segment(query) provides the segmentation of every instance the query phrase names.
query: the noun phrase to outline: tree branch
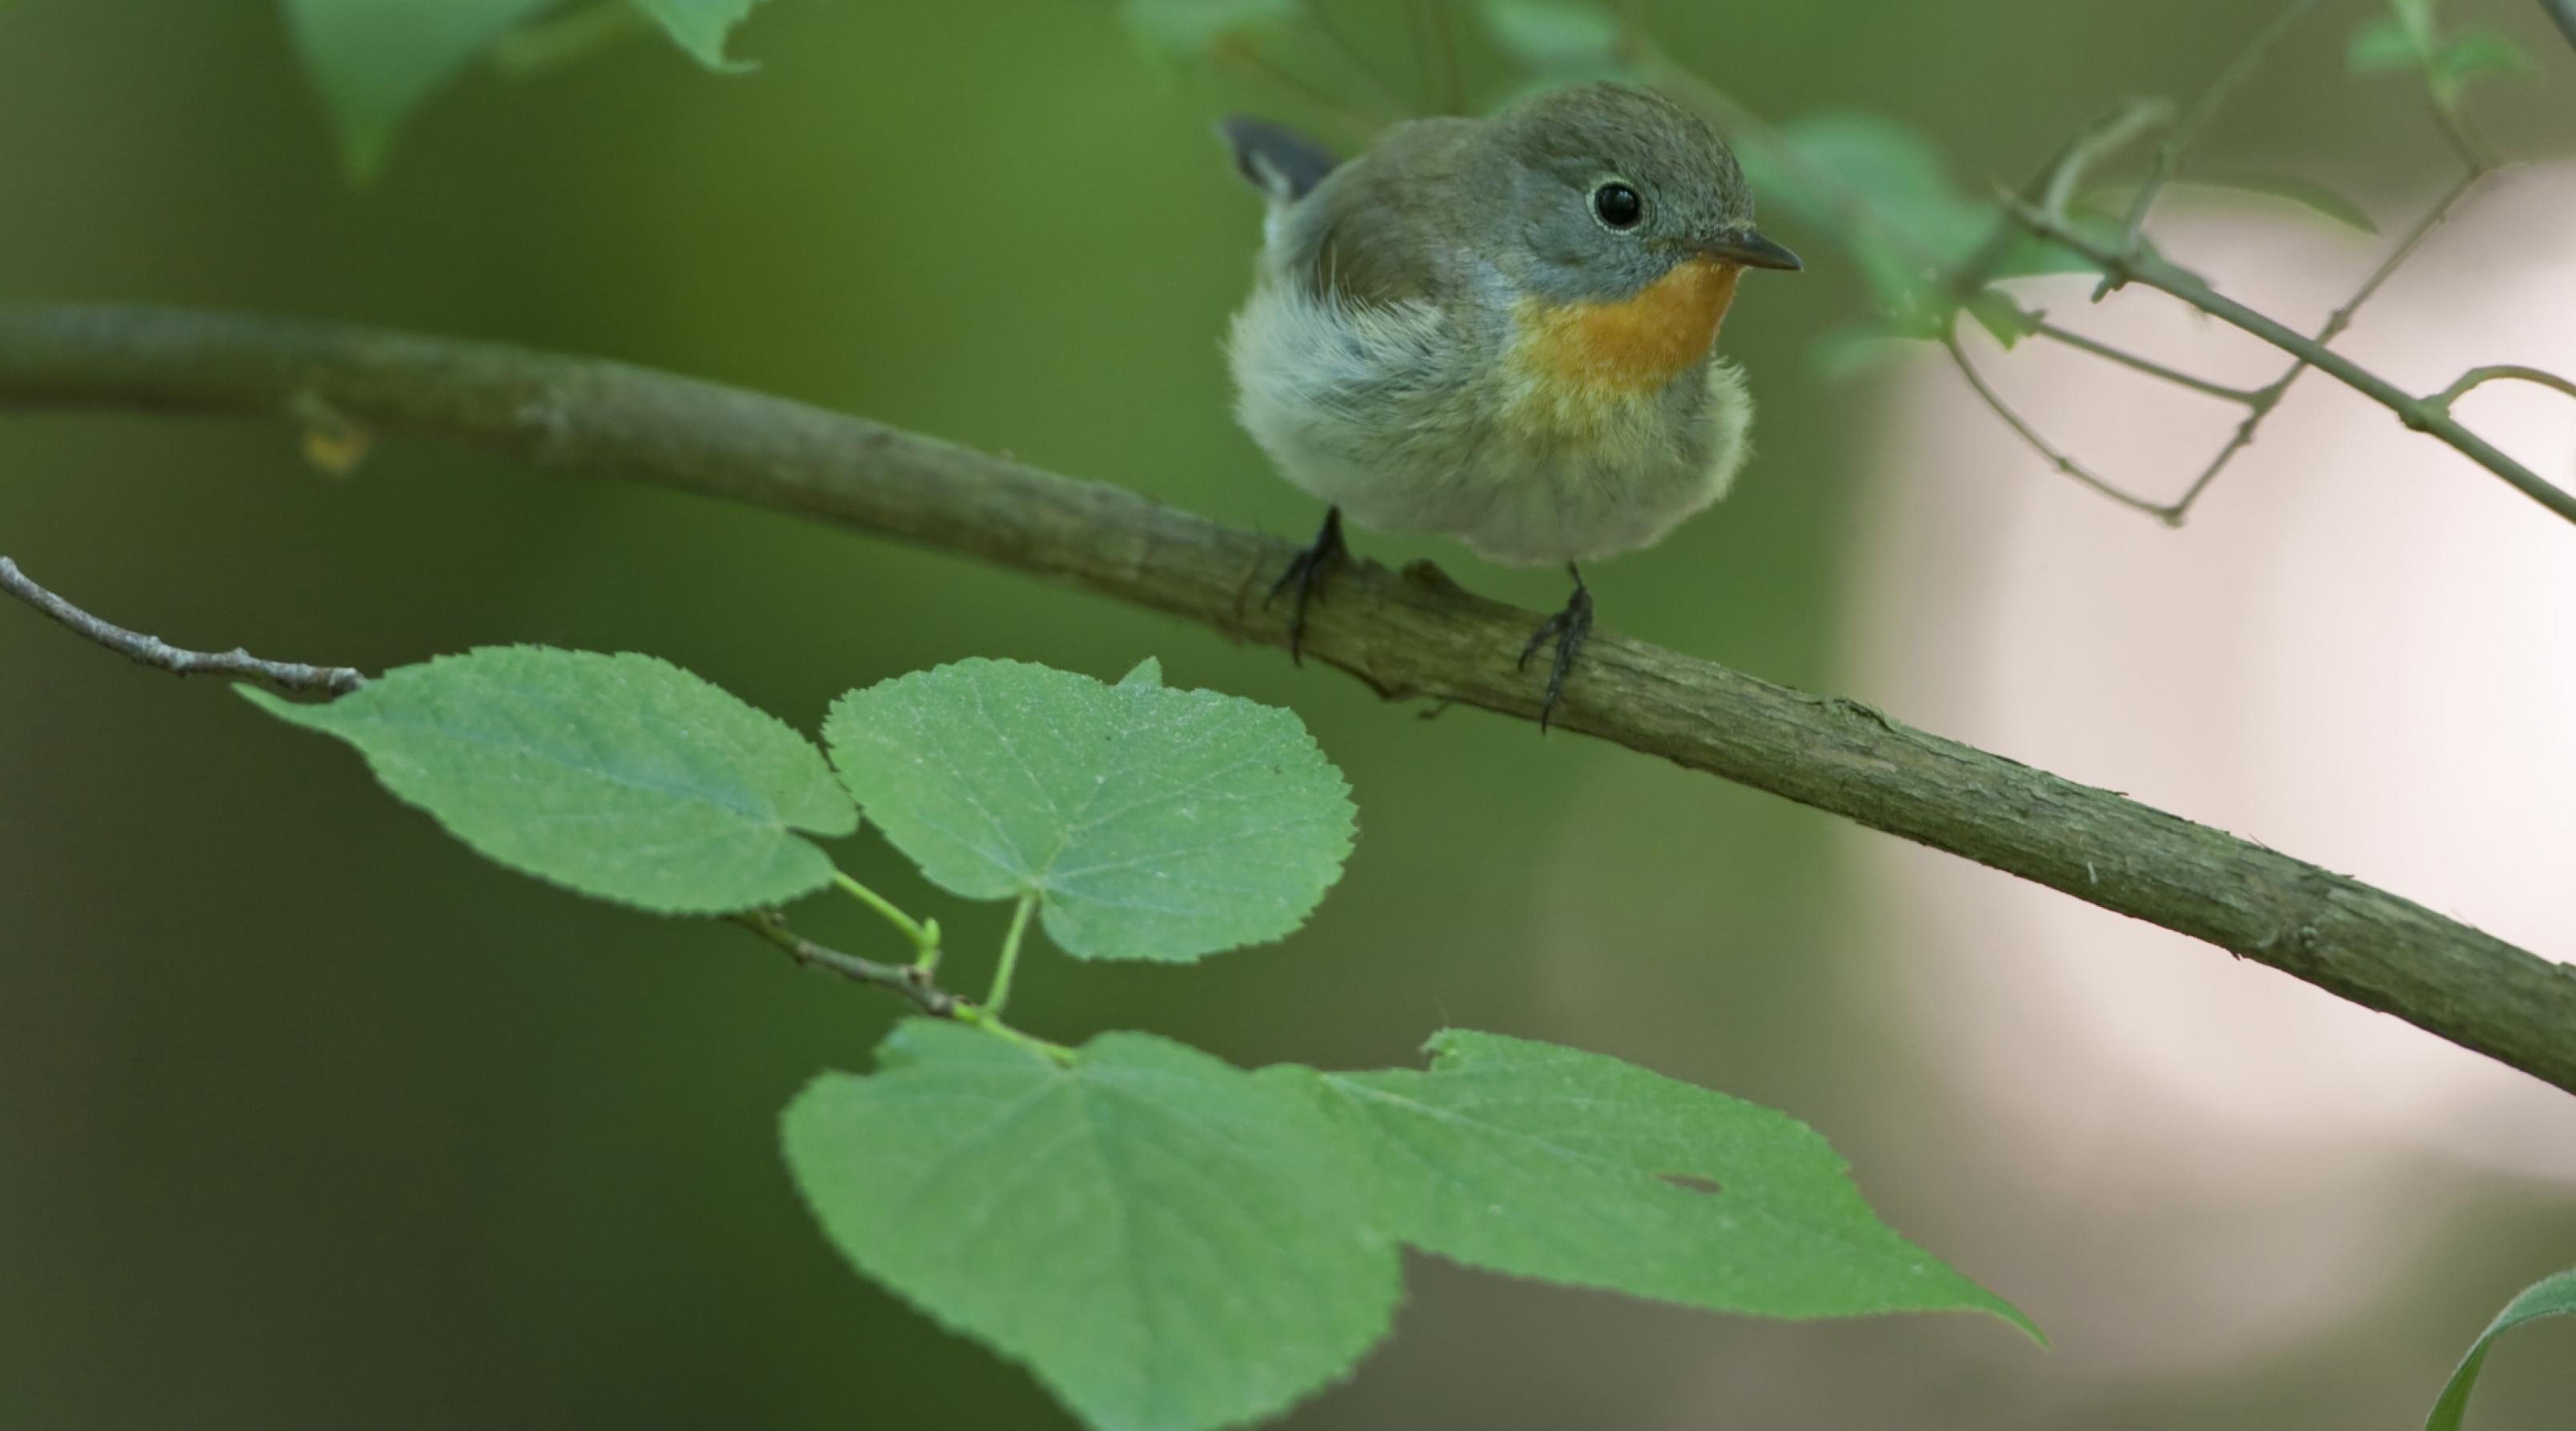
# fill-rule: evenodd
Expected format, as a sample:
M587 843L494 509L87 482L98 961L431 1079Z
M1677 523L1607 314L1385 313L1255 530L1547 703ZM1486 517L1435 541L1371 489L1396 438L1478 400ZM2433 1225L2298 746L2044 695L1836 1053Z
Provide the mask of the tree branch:
M619 364L335 326L155 309L0 310L0 408L153 410L286 417L311 398L382 431L455 440L561 472L635 480L816 518L1027 571L1267 645L1286 646L1287 622L1258 598L1293 548L1134 495L801 404ZM1857 702L1809 695L1605 632L1595 636L1555 715L1558 725L1757 788L2010 872L2271 966L2576 1092L2576 973L2384 891L2163 812L1905 726ZM1391 697L1429 697L1536 720L1542 689L1512 662L1537 615L1467 593L1426 564L1399 573L1356 560L1337 575L1333 601L1310 612L1304 650Z
M12 559L0 555L0 590L31 606L82 637L124 655L135 662L181 676L215 675L250 681L286 694L345 694L365 684L365 675L354 669L264 660L238 648L222 653L197 652L175 647L160 639L119 627L87 612L29 579Z
M2322 371L2389 409L2407 426L2446 443L2560 517L2576 523L2576 493L2556 487L2458 422L2437 402L2409 394L2330 347L2221 294L2193 273L2145 252L2121 250L2096 239L2055 214L2013 198L2011 208L2033 233L2064 245L2096 263L2121 284L2135 283L2164 293L2276 347L2299 361L2275 387L2283 388L2307 367ZM2336 315L2344 320L2396 264L2393 258L2364 293Z
M906 999L923 1015L943 1019L957 1019L965 1002L935 985L929 972L917 966L890 965L855 956L814 943L793 932L779 914L764 911L731 916L732 921L771 944L800 965L827 971L854 982L887 991Z
M2576 46L2576 0L2540 0L2542 7L2566 37L2572 46Z

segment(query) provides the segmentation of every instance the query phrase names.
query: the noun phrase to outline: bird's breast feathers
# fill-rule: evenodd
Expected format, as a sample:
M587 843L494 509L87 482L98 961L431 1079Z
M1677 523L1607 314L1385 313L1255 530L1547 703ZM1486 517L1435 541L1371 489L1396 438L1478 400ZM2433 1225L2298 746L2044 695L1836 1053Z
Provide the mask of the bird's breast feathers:
M1631 298L1620 302L1551 304L1530 296L1514 303L1511 339L1501 361L1517 400L1511 418L1537 429L1596 429L1616 422L1642 401L1653 399L1709 357L1735 292L1741 268L1705 258L1682 263Z

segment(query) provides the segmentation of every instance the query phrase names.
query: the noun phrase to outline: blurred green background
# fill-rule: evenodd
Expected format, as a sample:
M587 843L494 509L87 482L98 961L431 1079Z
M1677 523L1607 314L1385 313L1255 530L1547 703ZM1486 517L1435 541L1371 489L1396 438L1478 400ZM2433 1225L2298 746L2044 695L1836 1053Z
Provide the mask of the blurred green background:
M15 609L0 610L0 1427L1066 1425L1033 1383L857 1280L823 1247L774 1156L776 1110L818 1068L863 1066L891 1003L793 970L740 934L587 904L485 865L375 789L349 754L259 716L223 689L145 674ZM1233 427L1218 348L1259 224L1207 131L1224 107L1315 119L1292 95L1155 71L1096 0L774 0L739 37L758 74L721 80L644 41L524 84L473 73L417 116L372 189L352 191L271 5L244 0L24 0L0 11L0 302L141 301L280 310L604 354L794 396L1121 484L1233 522L1302 537L1316 515ZM1356 787L1363 835L1347 879L1299 937L1190 970L1080 967L1044 951L1023 971L1014 1013L1052 1038L1141 1025L1248 1063L1397 1064L1446 1023L1580 1044L1792 1110L1833 1137L1886 1217L1933 1246L2030 1216L1942 1153L1921 1077L1856 955L1842 833L1825 817L1603 747L1460 711L1426 723L1328 672L1020 577L697 499L551 479L458 451L392 444L345 482L318 476L283 425L12 415L0 429L0 550L98 612L187 644L378 668L486 642L657 652L809 728L841 689L967 654L1034 658L1108 677L1156 653L1172 678L1295 707ZM2483 1210L2443 1221L2388 1296L2261 1358L2172 1379L2088 1375L1973 1318L1777 1327L1472 1276L1421 1260L1394 1340L1288 1425L1359 1426L2409 1426L2502 1298L2576 1254L2576 1190L2480 1185L2462 1173L2449 1194ZM1817 0L1764 4L1641 3L1677 56L1765 114L1865 105L1939 135L1969 179L2018 178L2117 96L2195 91L2261 16L2239 0ZM1762 455L1735 498L1655 551L1594 573L1606 624L1808 688L1835 689L1871 390L1816 377L1809 344L1857 315L1857 284L1824 261L1796 282L1751 282L1726 332L1763 402ZM2443 151L2405 86L2343 78L2344 6L2226 115L2212 152L2383 198L2421 192ZM2543 77L2480 102L2487 128L2526 155L2571 147L2571 56L2527 2L2452 6L2524 37ZM2543 1327L2498 1353L2474 1425L2576 1425L2576 1354ZM852 869L988 949L1000 911L945 904L864 835L840 852ZM2110 1254L2102 1278L1966 1266L2039 1318L2122 1298ZM1433 556L1471 585L1552 609L1556 577L1483 568L1446 544L1366 540L1372 556ZM1341 6L1364 48L1411 76L1402 6ZM855 948L876 932L834 910L813 917Z

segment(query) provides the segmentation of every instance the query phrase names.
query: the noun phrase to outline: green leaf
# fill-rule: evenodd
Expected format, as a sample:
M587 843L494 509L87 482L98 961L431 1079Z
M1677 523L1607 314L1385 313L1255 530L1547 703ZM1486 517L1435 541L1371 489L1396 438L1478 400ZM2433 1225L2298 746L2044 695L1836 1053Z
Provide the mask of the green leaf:
M547 8L554 0L283 0L285 17L303 61L334 120L346 166L353 177L364 181L377 171L393 134L411 111L496 38Z
M2437 82L2456 87L2481 74L2519 75L2534 72L2535 66L2530 56L2512 38L2493 30L2475 29L2459 32L2441 46L2432 60L2431 71Z
M1879 116L1858 112L1823 112L1796 120L1779 131L1787 152L1765 145L1748 145L1742 155L1757 196L1787 208L1804 222L1833 235L1853 254L1878 304L1900 330L1927 337L1946 332L1959 299L1945 287L1946 274L1980 253L2005 227L1998 207L1969 197L1954 183L1938 150L1917 132ZM2092 271L2091 265L2069 251L2015 235L1988 277Z
M490 859L579 892L659 912L720 913L772 905L809 893L829 881L834 868L822 852L794 831L838 837L856 830L856 812L814 746L791 728L693 675L651 657L515 647L482 649L394 670L352 694L318 705L297 704L246 686L240 693L286 721L339 737L359 749L385 786Z
M2443 1390L2427 1420L2427 1431L2460 1431L2468 1401L2495 1337L2520 1325L2546 1317L2576 1315L2576 1269L2550 1276L2517 1295L2475 1342Z
M727 59L726 46L731 33L746 20L760 0L632 0L635 5L658 24L681 49L709 69L724 72L743 72L755 67L751 63Z
M1088 1423L1105 1431L1192 1431L1266 1416L1345 1372L1385 1331L1399 1290L1399 1242L1488 1269L1722 1310L1791 1318L1939 1309L1985 1309L2030 1329L2022 1315L1877 1222L1822 1139L1792 1119L1596 1056L1484 1034L1443 1034L1430 1071L1327 1075L1290 1065L1247 1074L1189 1048L1140 1034L1103 1034L1065 1063L958 1025L913 1020L885 1041L874 1076L824 1075L784 1112L785 1161L830 1241L855 1265L941 1322L1025 1364Z
M2388 7L2395 23L2410 39L2419 51L2428 50L2435 32L2435 0L2388 0Z
M1200 59L1226 41L1241 39L1265 29L1288 24L1300 18L1299 0L1120 0L1119 16L1130 34L1150 56L1173 63Z
M2382 18L2368 21L2355 32L2347 54L2348 69L2356 76L2422 68L2425 62L2425 54L2403 27L2393 20Z
M1878 1222L1825 1140L1788 1116L1597 1055L1494 1035L1452 1031L1435 1038L1430 1071L1320 1075L1321 1088L1363 1151L1373 1205L1390 1233L1415 1246L1477 1267L1711 1309L1798 1318L1942 1309L1984 1309L2038 1336L2027 1317Z
M1975 296L1964 305L1967 312L2006 350L2012 349L2021 340L2037 332L2042 324L2042 316L2026 309L2006 294L1990 289Z
M1832 330L1815 339L1809 350L1808 359L1817 376L1831 383L1848 381L1879 370L1923 351L1923 337L1893 332L1880 322L1866 322Z
M937 884L968 899L1011 899L1033 890L1043 897L1043 925L1059 947L1080 958L1180 961L1281 937L1300 925L1337 878L1352 844L1354 814L1343 780L1292 713L1232 697L1133 679L1116 686L1034 665L977 660L904 676L842 697L825 723L826 742L845 782L880 829Z
M2295 204L2336 223L2367 234L2377 234L2377 224L2359 204L2334 189L2301 176L2261 171L2230 171L2173 177L2166 182L2165 189L2206 189L2253 195ZM2137 186L2122 183L2087 192L2087 201L2124 213Z
M1522 68L1557 83L1619 76L1630 68L1624 28L1618 17L1602 5L1585 0L1483 0L1479 10L1489 35L1500 50Z
M1090 1042L1071 1068L960 1026L913 1021L888 1038L874 1076L824 1075L785 1111L784 1156L829 1239L854 1265L940 1321L1022 1363L1091 1426L1125 1431L1191 1431L1265 1418L1341 1374L1386 1332L1401 1272L1394 1247L1371 1229L1357 1183L1319 1109L1299 1086L1245 1073L1189 1048L1140 1034L1106 1034Z

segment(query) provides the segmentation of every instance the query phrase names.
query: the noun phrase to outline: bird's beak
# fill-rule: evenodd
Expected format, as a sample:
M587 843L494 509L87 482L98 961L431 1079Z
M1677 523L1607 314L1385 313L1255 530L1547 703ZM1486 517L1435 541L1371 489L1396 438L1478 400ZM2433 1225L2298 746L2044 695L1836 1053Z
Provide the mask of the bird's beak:
M1737 232L1717 234L1701 246L1703 253L1719 260L1748 267L1786 271L1803 270L1803 262L1790 250L1753 229L1747 228Z

